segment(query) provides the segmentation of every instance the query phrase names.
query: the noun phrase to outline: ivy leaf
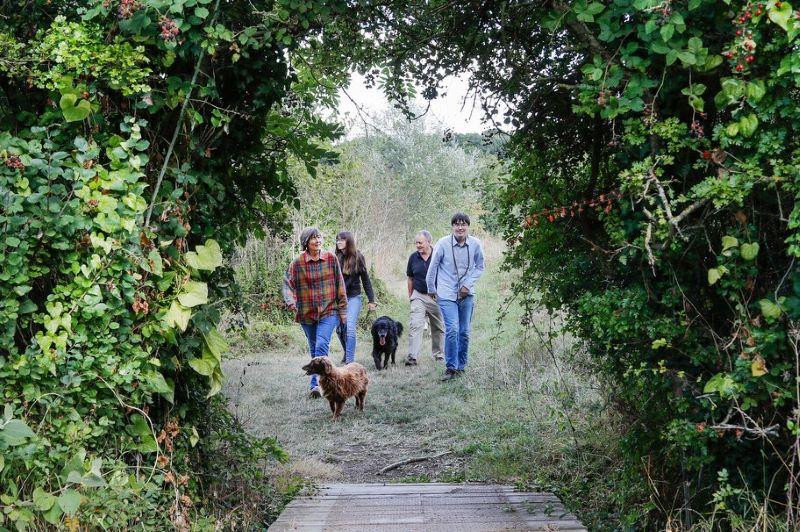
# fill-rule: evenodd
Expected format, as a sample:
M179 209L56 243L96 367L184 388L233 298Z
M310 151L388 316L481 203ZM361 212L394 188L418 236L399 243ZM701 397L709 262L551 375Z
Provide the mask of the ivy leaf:
M741 245L740 252L741 256L744 260L749 261L753 260L757 255L759 251L759 243L746 243Z
M65 119L68 122L80 121L88 117L91 112L91 106L88 101L81 99L78 103L78 96L74 94L64 94L61 98L59 104Z
M765 361L760 355L756 355L751 365L751 372L754 377L759 377L764 375L768 373Z
M184 306L189 308L207 303L208 299L208 288L206 282L190 281L183 287L183 291L178 296L178 301Z
M214 240L208 239L204 245L198 245L195 252L188 252L186 255L186 261L189 266L195 269L212 271L222 265L223 259L219 244Z
M64 491L58 498L58 504L62 511L68 515L74 515L77 511L80 505L82 497L81 497L80 493L73 489L69 488Z

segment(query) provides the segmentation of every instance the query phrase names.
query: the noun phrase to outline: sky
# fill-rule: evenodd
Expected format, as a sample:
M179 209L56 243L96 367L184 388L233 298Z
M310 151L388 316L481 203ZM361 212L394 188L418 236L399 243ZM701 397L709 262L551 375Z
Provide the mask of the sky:
M468 90L466 74L459 77L450 76L443 80L441 93L446 94L430 102L430 109L424 118L427 130L436 131L450 129L457 133L479 133L492 126L481 122L483 116L478 100L473 101L472 95L464 104L464 98ZM373 118L390 109L390 104L378 87L367 88L361 75L354 73L346 93L340 91L339 115L346 123L352 124L351 135L358 135L364 128L364 119L370 124ZM423 111L427 105L427 102L419 96L417 103ZM358 107L360 108L364 118L359 116Z

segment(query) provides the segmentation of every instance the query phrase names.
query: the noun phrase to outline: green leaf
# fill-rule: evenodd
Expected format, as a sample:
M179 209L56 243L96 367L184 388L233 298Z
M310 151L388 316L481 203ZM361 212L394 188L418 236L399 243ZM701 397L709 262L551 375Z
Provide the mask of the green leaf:
M165 397L170 403L174 403L174 386L169 383L159 371L151 371L143 374L143 379L158 393Z
M656 350L667 345L667 340L664 338L660 338L658 339L653 341L651 345L652 349Z
M793 13L792 6L787 2L780 2L780 7L778 7L776 2L768 11L768 15L770 20L781 27L785 31L789 31L789 22Z
M59 505L55 504L47 511L43 515L44 519L49 523L53 525L57 525L60 524L61 519L63 512Z
M713 376L705 385L703 391L704 394L714 393L715 392L724 397L731 396L736 392L737 386L731 375L723 373L720 373Z
M763 80L758 80L751 82L747 83L746 88L746 97L754 102L760 101L766 93L765 85Z
M761 312L768 321L772 321L777 319L782 315L782 310L780 306L774 302L768 299L762 299L758 302L760 307Z
M765 361L760 355L756 355L753 360L751 364L751 372L752 376L757 377L763 376L768 373Z
M157 250L153 249L149 253L147 258L150 266L150 271L154 274L160 277L163 273L163 264L162 259L160 255Z
M34 504L39 511L44 512L50 509L55 504L56 500L55 496L47 492L40 487L36 487L33 492L32 496Z
M587 7L587 12L593 15L596 15L602 12L605 8L605 6L599 2L591 2Z
M720 278L728 272L727 268L723 266L718 267L709 269L707 274L708 284L711 285L715 284Z
M185 331L192 314L191 310L183 306L176 301L173 301L169 309L164 318L168 326L182 330L180 331Z
M58 504L62 511L70 516L76 513L80 505L82 497L81 497L80 493L73 489L69 488L64 491L58 498Z
M178 301L184 306L190 308L207 303L208 299L208 288L206 282L190 281L183 287L183 291L178 296Z
M186 254L186 262L191 267L200 270L207 270L212 271L223 264L223 258L219 244L214 240L207 240L205 245L200 245L196 247L196 252L190 252Z
M668 42L674 34L675 27L671 24L667 23L667 24L663 25L660 30L660 34L664 42Z
M732 236L723 236L722 241L723 251L727 250L733 247L738 247L739 243L737 238Z
M191 368L195 370L199 374L205 376L211 376L214 370L214 366L213 362L204 357L202 358L193 358L189 360L189 364Z
M197 7L194 11L195 16L196 16L201 19L205 19L209 15L209 11L207 8L203 7Z
M758 119L755 114L750 114L743 117L739 120L739 132L746 137L751 137L755 132L758 126Z
M731 137L735 137L738 134L739 130L739 124L737 123L730 123L726 128L726 134Z
M12 419L6 423L0 431L0 438L4 439L7 444L13 446L22 445L27 438L35 437L35 434L25 422L19 419Z
M755 259L759 251L759 243L746 243L741 245L740 252L741 256L744 260L749 261Z
M81 99L78 103L78 96L74 94L64 94L61 98L59 104L65 119L68 122L80 121L88 117L91 112L91 106L88 101Z
M218 362L221 362L221 355L228 350L228 344L216 329L211 329L208 334L202 334L205 341L205 346Z

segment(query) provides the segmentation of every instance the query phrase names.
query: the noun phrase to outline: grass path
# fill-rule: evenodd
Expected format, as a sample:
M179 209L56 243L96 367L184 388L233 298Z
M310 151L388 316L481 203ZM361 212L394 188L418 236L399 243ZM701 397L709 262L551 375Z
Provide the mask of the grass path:
M469 426L490 412L476 412L476 403L486 406L484 385L492 370L491 358L500 344L513 344L518 324L499 334L496 316L505 287L504 276L497 271L499 252L488 261L487 272L478 284L469 365L465 377L458 381L442 383L438 380L444 369L443 362L435 363L430 354L430 340L426 338L418 366L409 368L402 365L407 349L407 334L401 339L396 365L387 371L376 372L371 357L371 339L361 330L355 359L367 367L371 380L364 413L355 411L352 399L346 404L342 419L335 423L331 421L327 402L307 398L307 379L300 368L308 359L305 341L298 326L293 326L284 344L275 348L239 353L238 357L225 362L225 370L229 380L225 392L232 408L250 430L260 435L276 437L291 457L288 466L292 473L315 481L338 480L350 482L367 482L388 480L425 481L455 481L467 478L468 455L475 442L464 440ZM379 307L379 314L385 313L407 325L408 306L401 292L405 283L395 283L391 289L399 297L393 308ZM403 466L384 474L378 473L385 466L412 457L436 455L448 451L452 453L436 459ZM341 347L334 336L331 357L338 366L342 356Z

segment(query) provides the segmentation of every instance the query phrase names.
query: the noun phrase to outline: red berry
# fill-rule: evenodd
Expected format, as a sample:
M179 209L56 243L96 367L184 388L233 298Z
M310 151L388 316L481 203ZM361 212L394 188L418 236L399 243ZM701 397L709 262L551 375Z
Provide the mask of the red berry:
M743 71L744 67L742 64L737 64L735 69L740 72Z

